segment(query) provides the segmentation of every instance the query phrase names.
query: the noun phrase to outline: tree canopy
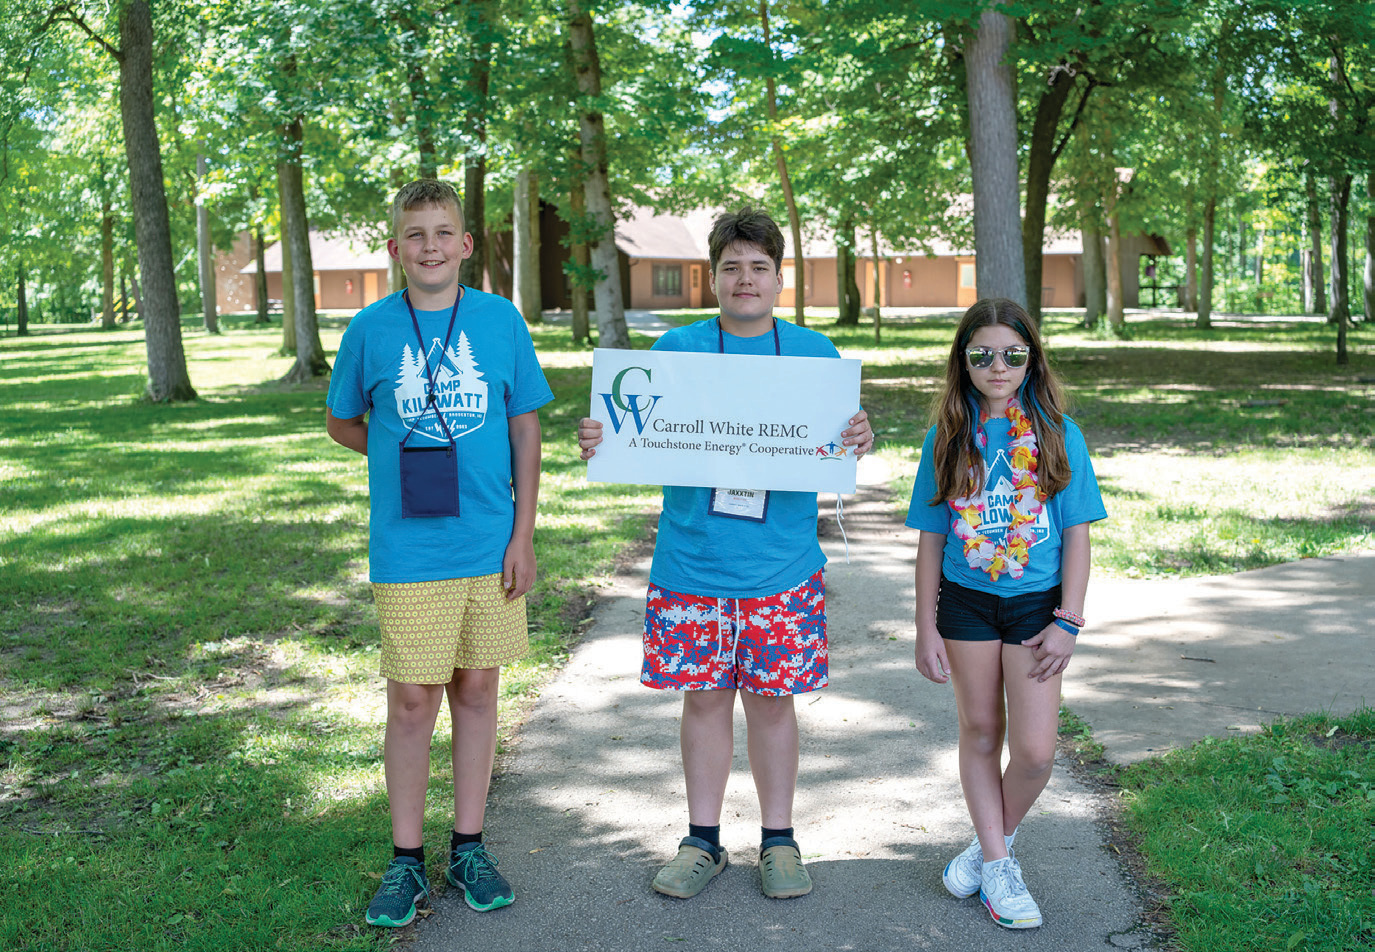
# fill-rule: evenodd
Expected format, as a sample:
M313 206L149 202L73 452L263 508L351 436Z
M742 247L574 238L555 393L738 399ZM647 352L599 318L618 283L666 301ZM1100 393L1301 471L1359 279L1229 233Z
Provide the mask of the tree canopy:
M0 313L59 319L112 318L116 285L129 284L160 355L150 354L150 393L167 400L195 393L176 370L181 312L200 310L196 211L202 209L202 239L225 249L241 231L290 242L308 280L307 228L386 231L386 197L406 179L436 174L465 189L465 213L481 249L465 279L510 287L488 237L507 228L516 199L553 206L568 227L572 287L597 292L600 335L619 342L609 229L635 205L673 211L751 201L771 209L786 232L833 241L842 258L882 247L922 251L938 240L972 248L988 189L969 160L993 120L976 103L984 76L1001 69L1001 133L981 149L998 164L1000 208L979 273L1024 275L1028 307L1039 312L1040 252L1048 229L1080 229L1095 242L1122 230L1160 235L1187 260L1170 265L1184 302L1206 324L1219 276L1226 282L1225 308L1304 306L1301 273L1331 274L1330 304L1342 351L1347 320L1369 310L1352 302L1350 272L1370 230L1371 117L1375 102L1375 9L1359 0L1093 0L1075 5L1039 0L971 7L948 0L772 0L720 3L588 0L258 0L193 4L180 0L0 0L8 30L0 44ZM298 379L324 371L307 283L297 280L292 303ZM990 56L970 64L987 23L1007 24Z

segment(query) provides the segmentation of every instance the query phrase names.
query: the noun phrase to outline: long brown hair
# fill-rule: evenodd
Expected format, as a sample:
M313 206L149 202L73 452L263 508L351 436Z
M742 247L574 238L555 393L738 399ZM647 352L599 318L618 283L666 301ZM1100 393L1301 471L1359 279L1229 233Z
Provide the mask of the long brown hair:
M944 503L982 490L983 461L975 440L982 400L970 377L965 352L973 335L979 328L1002 324L1016 333L1031 347L1025 376L1017 397L1035 432L1038 450L1036 475L1038 487L1050 498L1068 485L1071 475L1064 442L1064 396L1060 382L1048 363L1037 326L1020 304L1002 297L977 300L965 313L957 329L948 359L945 384L933 407L936 426L934 460L937 494L929 504Z

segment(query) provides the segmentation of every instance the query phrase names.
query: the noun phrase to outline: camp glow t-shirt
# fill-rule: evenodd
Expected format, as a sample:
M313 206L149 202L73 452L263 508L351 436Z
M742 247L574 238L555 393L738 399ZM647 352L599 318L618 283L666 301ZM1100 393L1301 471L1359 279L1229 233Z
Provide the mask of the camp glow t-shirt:
M513 525L514 507L508 419L537 409L554 398L540 368L528 330L518 311L504 298L465 287L446 352L444 345L451 310L416 312L422 338L419 342L402 294L392 294L357 313L342 338L326 401L335 418L348 419L368 413L368 464L370 503L369 576L376 583L418 582L500 573ZM426 404L426 359L436 384L436 402L454 439L458 458L459 516L401 519L398 445L413 424L417 425L406 446L443 446L448 442L433 411L422 412Z
M824 566L826 559L817 540L817 493L770 491L766 520L762 523L707 514L711 487L665 486L650 580L654 585L684 594L736 598L761 597L792 589ZM725 354L775 355L774 333L752 337L718 336L718 320L713 318L670 330L655 343L653 350L717 353L723 338ZM783 356L837 358L840 354L826 336L778 319L779 347Z
M1065 448L1072 475L1069 485L1046 502L1034 525L1036 535L1029 548L1029 559L1021 580L1002 573L995 583L984 570L971 568L965 558L963 540L954 534L955 514L948 504L928 504L936 492L934 465L935 426L926 434L906 522L908 527L948 536L943 551L942 574L953 583L1004 597L1050 589L1061 582L1061 539L1065 528L1107 518L1083 435L1071 418L1064 417ZM1011 494L1011 471L1007 450L1010 441L1011 423L1005 416L985 421L986 445L981 451L985 467L983 498L985 521L979 530L996 544L1002 542L1009 527L1007 501Z

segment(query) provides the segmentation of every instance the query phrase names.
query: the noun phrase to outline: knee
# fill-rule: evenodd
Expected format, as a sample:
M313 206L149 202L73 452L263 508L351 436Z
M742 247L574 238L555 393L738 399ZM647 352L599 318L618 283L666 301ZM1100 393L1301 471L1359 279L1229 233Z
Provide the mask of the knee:
M401 727L422 726L430 726L438 706L438 701L443 688L438 685L414 685L408 684L396 686L389 696L388 711L389 718Z
M451 706L480 711L495 707L498 701L499 685L499 668L488 669L464 669L457 672L453 681L450 693Z
M776 696L745 694L744 705L748 721L764 729L787 724L795 719L794 695Z
M996 718L991 719L978 718L960 721L960 745L977 754L985 756L997 755L1001 753L1003 742L1003 722Z
M1028 749L1012 749L1009 754L1009 770L1014 770L1026 778L1036 778L1048 775L1053 769L1055 752L1053 747L1035 747Z

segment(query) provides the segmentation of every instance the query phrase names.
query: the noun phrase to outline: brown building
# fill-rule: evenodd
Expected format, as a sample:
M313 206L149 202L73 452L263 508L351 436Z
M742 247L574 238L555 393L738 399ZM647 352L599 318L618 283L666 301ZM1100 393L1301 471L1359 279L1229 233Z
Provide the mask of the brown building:
M710 288L706 237L716 212L702 209L675 216L639 207L615 226L623 296L627 308L654 310L716 307L716 299ZM880 303L883 307L966 307L976 299L976 263L972 250L935 241L927 251L881 246L877 265ZM388 257L382 242L374 250L366 240L311 232L317 308L357 310L387 294ZM1048 235L1043 254L1042 306L1058 308L1084 306L1082 238L1078 231ZM541 215L540 272L544 309L570 309L570 284L562 269L568 253L562 241L568 230L553 206L544 205ZM838 304L835 244L828 236L805 240L805 304L831 308ZM218 285L221 310L251 310L254 306L253 278L256 271L249 242L242 238L231 253L219 255L221 278ZM1122 237L1122 278L1124 307L1140 307L1139 257L1170 254L1167 244L1158 236L1132 235ZM511 234L489 233L487 289L511 297ZM269 300L280 301L282 285L280 244L272 244L265 253ZM865 308L874 305L874 257L859 255L855 273ZM778 306L792 307L798 283L794 258L783 258L784 287Z
M389 260L383 240L375 249L367 239L344 235L328 235L314 231L310 234L316 307L322 309L357 310L383 297L387 293ZM230 252L217 254L217 267L222 275L231 268L233 262L243 262L231 276L217 279L217 296L220 311L250 311L256 308L255 284L257 265L253 259L251 239L241 235ZM268 298L274 308L279 308L283 289L281 243L270 244L264 251L264 268L267 279Z

